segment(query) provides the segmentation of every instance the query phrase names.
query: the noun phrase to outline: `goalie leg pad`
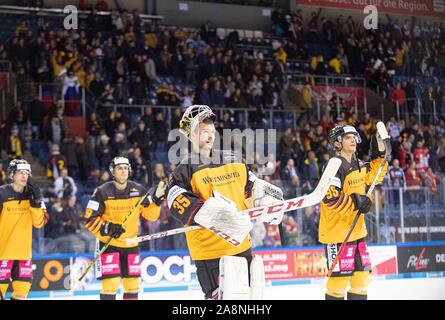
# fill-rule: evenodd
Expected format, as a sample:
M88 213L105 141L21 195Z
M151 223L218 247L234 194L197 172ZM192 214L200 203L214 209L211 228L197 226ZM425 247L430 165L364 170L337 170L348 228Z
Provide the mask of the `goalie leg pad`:
M250 265L250 300L263 300L263 296L265 285L265 274L263 260L260 255L254 255Z
M249 281L248 264L247 259L243 257L231 256L223 256L220 259L219 288L219 298L222 300L248 300L250 295Z

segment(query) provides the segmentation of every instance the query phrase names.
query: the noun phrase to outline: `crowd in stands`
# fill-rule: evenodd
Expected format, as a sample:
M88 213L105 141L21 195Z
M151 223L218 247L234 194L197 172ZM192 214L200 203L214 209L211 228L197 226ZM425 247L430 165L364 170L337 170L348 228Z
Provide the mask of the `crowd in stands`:
M266 165L255 165L251 168L258 176L283 186L286 198L310 192L316 187L324 165L330 156L326 133L337 123L355 125L362 139L357 155L366 161L370 138L377 120L367 113L362 118L347 108L339 114L328 112L317 119L310 81L298 89L287 81L286 66L287 59L309 59L313 74L342 73L360 74L390 91L391 76L400 75L444 78L444 26L425 24L423 28L391 21L376 32L365 31L350 18L339 17L335 23L314 13L310 21L303 23L301 11L285 16L278 10L273 12L274 34L281 37L274 51L274 60L268 61L257 52L251 53L237 49L237 41L217 36L215 26L209 21L198 31L189 31L180 27L163 27L155 24L143 25L138 12L113 11L110 17L97 15L96 9L79 30L65 30L46 21L34 31L25 20L17 26L15 34L0 46L0 58L10 60L16 73L19 99L1 125L2 147L11 159L23 157L27 146L26 131L31 131L29 149L47 168L47 177L55 184L45 192L52 223L45 230L45 237L59 240L51 244L47 250L66 250L72 236L85 243L83 250L89 251L88 237L82 228L82 208L95 188L110 179L108 165L114 156L129 156L134 173L132 179L151 188L175 169L166 160L168 129L177 128L183 110L194 103L223 109L217 125L218 129L238 127L245 119L237 109L248 109L249 128L262 128L267 123L265 109L284 109L297 108L300 112L295 127L284 128L277 144L277 157L271 154ZM393 159L386 183L390 186L428 186L434 194L439 183L438 172L445 172L445 126L443 114L443 92L440 85L429 86L421 102L427 113L420 124L410 115L414 109L409 100L415 90L413 80L396 85L389 96L407 110L401 117L390 119L387 124L393 142ZM305 209L301 220L294 214L287 215L283 221L287 245L297 244L298 230L303 230L303 245L317 245L318 208ZM82 87L88 93L87 136L68 137L63 117L82 115L80 99ZM42 99L25 85L30 81L41 83L59 83L63 99L54 101ZM179 227L172 219L164 202L158 222L141 222L142 234ZM264 236L254 237L259 246L274 246L280 243L280 235L277 229L263 224L255 224L255 233ZM185 249L184 239L177 236L147 243L145 249ZM121 104L144 105L143 113L110 107ZM332 57L314 51L315 45L321 42L328 44ZM438 114L436 127L428 108L434 100ZM171 112L167 113L156 105L171 106ZM338 101L335 94L330 102L333 106ZM182 90L168 79L175 79ZM329 70L323 70L327 58ZM1 180L7 180L3 169Z

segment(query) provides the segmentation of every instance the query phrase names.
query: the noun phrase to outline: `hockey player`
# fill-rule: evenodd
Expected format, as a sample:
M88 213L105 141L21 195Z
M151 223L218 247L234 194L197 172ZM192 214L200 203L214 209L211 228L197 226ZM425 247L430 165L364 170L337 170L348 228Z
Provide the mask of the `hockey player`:
M377 174L378 169L384 159L384 145L378 135L371 136L370 157L370 163L362 163L357 157L357 144L361 142L360 137L355 128L349 125L340 126L336 125L329 133L329 142L342 162L333 184L329 189L321 204L321 209L319 227L319 240L324 246L329 269L336 257L337 253L349 230L356 214L365 214L369 212L372 202L366 195L366 187L372 184ZM363 215L361 215L347 243L343 249L339 260L326 284L327 291L325 297L328 300L344 299L346 286L350 285L347 295L347 300L362 300L367 299L367 287L370 282L370 276L371 266L366 241L367 232ZM387 165L386 163L376 184L380 184L386 173Z
M42 198L41 192L39 188L31 183L29 179L32 176L30 164L25 160L21 159L15 159L10 162L7 170L7 174L12 183L0 187L0 288L1 294L4 298L11 279L13 292L10 299L19 300L26 299L31 287L33 273L32 268L32 233L33 227L37 228L41 228L46 224L48 217Z
M128 179L131 174L131 166L128 159L124 157L115 157L108 168L115 180L106 183L96 189L87 205L85 216L85 226L98 238L98 247L96 251L100 251L109 238L113 237L112 241L100 258L96 267L96 276L102 280L102 290L100 296L101 300L114 300L122 278L124 293L123 298L137 300L140 283L140 260L139 247L135 245L126 245L125 238L137 236L139 219L140 215L150 221L156 221L160 214L160 205L165 195L167 184L163 180L159 183L153 195L146 196L134 213L130 215L126 223L122 225L125 218L131 211L136 203L147 193L144 187Z
M178 166L170 176L167 199L170 213L185 226L199 224L205 228L187 232L186 237L191 257L196 266L198 280L206 299L261 299L264 282L264 271L261 257L252 255L251 244L248 234L252 227L249 217L240 214L239 210L272 203L283 197L280 189L256 177L242 160L237 158L232 151L213 150L215 135L215 115L209 107L204 105L192 105L185 112L180 122L180 130L192 143L193 150ZM268 188L276 191L275 197L264 192L266 184ZM236 241L229 235L239 235L240 240Z

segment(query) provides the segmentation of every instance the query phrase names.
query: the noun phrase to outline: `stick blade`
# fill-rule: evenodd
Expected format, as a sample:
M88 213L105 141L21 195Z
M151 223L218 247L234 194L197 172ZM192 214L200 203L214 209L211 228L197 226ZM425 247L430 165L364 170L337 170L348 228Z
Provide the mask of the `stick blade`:
M381 121L378 121L376 125L377 131L380 136L381 139L384 140L389 139L390 137L387 131L385 124Z
M125 240L127 245L133 245L138 244L137 238L126 238Z

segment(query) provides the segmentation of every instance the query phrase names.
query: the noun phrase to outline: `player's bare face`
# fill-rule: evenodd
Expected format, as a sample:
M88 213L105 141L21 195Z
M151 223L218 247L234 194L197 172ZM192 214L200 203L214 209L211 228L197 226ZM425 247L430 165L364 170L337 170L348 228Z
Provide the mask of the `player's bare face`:
M342 140L342 150L347 153L355 153L357 149L357 143L355 135L351 133L349 133L344 136Z
M26 186L28 181L29 175L28 171L22 170L20 170L15 173L13 181L14 183L15 184L20 187L24 187Z
M126 164L122 164L117 166L116 166L113 171L115 180L120 184L123 184L127 182L129 175L129 169L127 165Z
M213 146L215 139L215 127L213 123L209 124L204 123L200 123L198 128L199 146L199 150L202 151L210 151Z

